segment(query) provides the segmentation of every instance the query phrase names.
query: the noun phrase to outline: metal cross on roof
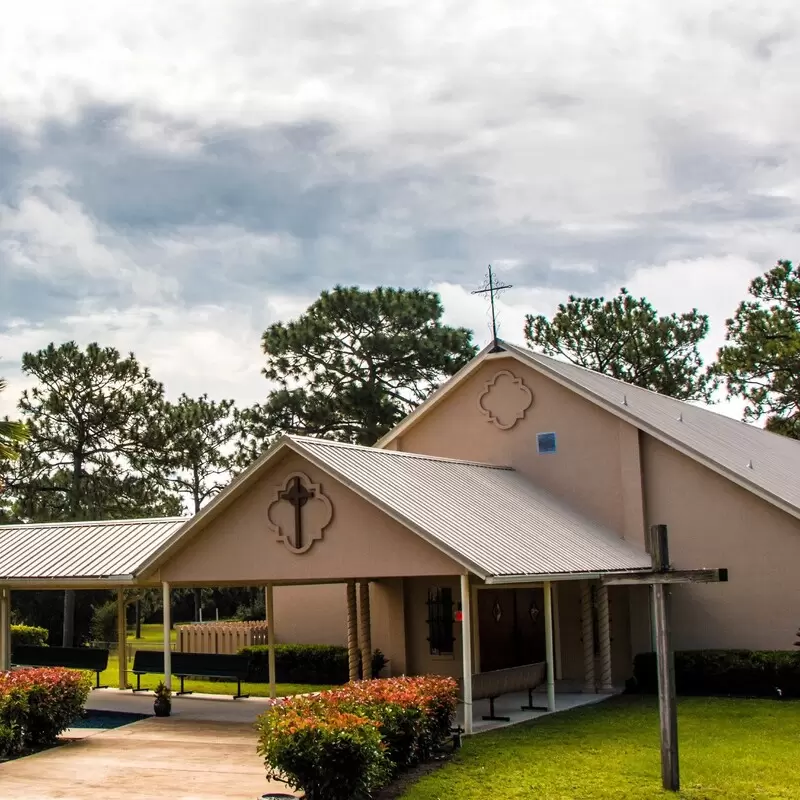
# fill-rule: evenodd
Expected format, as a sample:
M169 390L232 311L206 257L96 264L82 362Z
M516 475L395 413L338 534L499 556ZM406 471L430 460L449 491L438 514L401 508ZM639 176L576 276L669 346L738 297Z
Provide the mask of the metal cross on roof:
M498 344L497 323L497 315L495 305L495 297L503 290L512 288L511 284L496 284L491 265L488 266L488 276L482 288L473 291L472 294L488 294L490 299L490 304L492 328L493 343L496 348Z

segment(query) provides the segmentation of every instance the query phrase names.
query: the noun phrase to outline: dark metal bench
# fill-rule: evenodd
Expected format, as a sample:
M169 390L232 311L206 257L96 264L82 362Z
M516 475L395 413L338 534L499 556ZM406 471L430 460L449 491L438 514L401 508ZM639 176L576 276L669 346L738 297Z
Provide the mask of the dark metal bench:
M237 693L233 695L234 699L248 697L241 693L241 682L247 679L250 663L249 656L221 654L187 653L176 652L171 654L171 673L180 679L180 690L177 695L191 695L192 691L185 691L184 682L187 677L204 677L226 679L237 682ZM142 691L140 680L142 674L164 674L164 651L138 650L135 654L132 672L137 677L137 685L133 692Z
M510 721L509 717L498 717L495 713L495 700L501 695L523 691L528 691L528 706L521 706L522 710L548 710L544 707L533 706L533 691L546 680L546 664L541 662L515 667L474 674L472 678L472 696L473 700L489 699L490 711L489 715L482 718L488 721Z
M109 651L107 649L80 647L43 647L31 645L19 645L13 650L11 664L17 666L62 667L90 671L94 671L96 675L96 688L108 688L100 685L100 675L108 666Z

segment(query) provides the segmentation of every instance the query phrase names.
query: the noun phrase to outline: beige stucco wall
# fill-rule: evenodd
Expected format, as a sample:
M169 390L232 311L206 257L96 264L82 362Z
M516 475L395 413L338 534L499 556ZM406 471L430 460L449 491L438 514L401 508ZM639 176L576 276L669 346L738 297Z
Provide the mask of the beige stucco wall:
M298 456L294 453L268 473L189 542L161 568L161 579L175 584L218 585L229 583L255 585L269 581L326 581L351 578L402 577L408 575L458 574L463 569L449 558L344 486ZM307 553L297 554L290 551L267 526L267 510L277 487L282 486L287 475L299 470L322 487L333 507L333 517L322 538ZM310 501L303 511L309 527L313 526L315 501Z
M638 480L638 439L636 429L512 358L498 358L487 361L435 408L402 434L400 445L401 450L512 466L535 482L568 501L578 510L635 539L643 540L641 486ZM501 370L508 370L523 381L533 394L533 404L513 428L504 431L491 423L479 408L478 401L487 383ZM536 433L555 432L557 436L557 454L539 455L536 449Z
M679 568L726 567L730 570L728 584L674 586L673 597L675 645L679 648L727 648L792 649L800 617L800 583L797 579L797 566L800 562L800 522L723 477L649 436L643 436L642 443L648 524L668 524L672 562ZM648 633L640 627L634 630L634 649L641 650L647 647Z
M327 584L313 586L276 586L274 590L275 622L276 639L278 643L347 645L346 584ZM401 675L407 672L404 615L404 599L403 578L370 582L370 601L372 648L381 650L389 660L385 675Z

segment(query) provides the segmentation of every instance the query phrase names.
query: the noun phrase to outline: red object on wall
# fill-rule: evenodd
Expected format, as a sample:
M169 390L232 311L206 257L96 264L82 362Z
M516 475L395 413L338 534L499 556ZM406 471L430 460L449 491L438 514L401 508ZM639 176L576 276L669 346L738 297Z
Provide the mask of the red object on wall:
M455 622L463 622L463 611L459 610L458 609L455 613Z

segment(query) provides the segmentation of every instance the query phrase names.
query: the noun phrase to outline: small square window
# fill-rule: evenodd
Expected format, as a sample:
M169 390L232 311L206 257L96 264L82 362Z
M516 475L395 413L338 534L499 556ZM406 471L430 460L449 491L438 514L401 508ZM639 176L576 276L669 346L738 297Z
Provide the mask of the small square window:
M554 432L549 432L545 433L537 433L537 452L540 454L553 454L557 452L556 435Z

